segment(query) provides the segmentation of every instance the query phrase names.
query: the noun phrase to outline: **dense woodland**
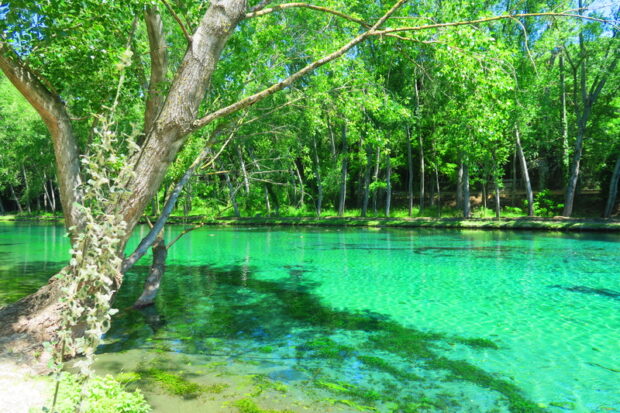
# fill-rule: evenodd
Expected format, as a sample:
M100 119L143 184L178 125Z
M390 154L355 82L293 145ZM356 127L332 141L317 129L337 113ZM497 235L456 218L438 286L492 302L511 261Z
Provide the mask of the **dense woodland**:
M393 20L400 26L475 20L497 15L555 11L587 16L592 20L569 17L513 18L481 23L383 35L349 50L341 58L316 69L286 89L191 134L146 211L158 216L168 195L198 156L200 163L184 186L174 213L182 215L344 215L427 216L484 215L613 215L618 209L613 199L620 166L620 110L617 27L596 19L611 19L619 13L608 4L529 0L492 2L422 1L407 3ZM116 127L140 141L145 100L153 89L150 69L156 62L162 78L156 88L167 89L188 43L183 32L191 31L207 3L178 1L161 7L162 55L149 54L149 28L133 18L140 15L141 2L106 5L61 2L55 6L30 7L30 2L15 1L1 7L3 40L66 104L82 154L87 152L99 120L94 115L104 113L115 97L119 64L127 63ZM338 12L315 7L292 7L242 21L223 52L200 113L226 105L281 80L338 47L379 16L383 5L336 1L319 4ZM43 120L4 75L0 80L0 212L30 213L61 210L52 144Z

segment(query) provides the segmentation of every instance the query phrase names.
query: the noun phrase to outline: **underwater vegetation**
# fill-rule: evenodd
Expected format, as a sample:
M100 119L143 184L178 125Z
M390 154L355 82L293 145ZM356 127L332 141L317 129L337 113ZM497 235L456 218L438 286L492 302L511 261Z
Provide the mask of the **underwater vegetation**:
M268 280L254 278L249 267L235 266L224 268L171 265L167 271L181 277L198 276L189 288L202 289L209 300L207 315L199 319L185 310L195 304L184 301L188 296L182 283L169 283L159 299L167 305L166 320L175 326L174 332L163 329L158 333L153 329L155 337L166 338L175 345L158 343L154 348L209 355L244 354L251 350L233 347L241 340L255 343L251 351L258 357L279 357L277 342L285 343L295 330L297 342L293 353L297 363L296 369L304 373L308 385L333 395L332 402L346 405L361 411L370 411L379 406L393 412L439 411L459 411L459 403L468 403L448 394L427 396L424 390L437 381L457 383L465 382L495 393L499 408L514 413L530 413L545 412L544 408L528 399L521 389L509 380L488 372L465 360L452 359L447 351L455 345L465 346L478 351L494 351L500 348L499 344L486 338L472 338L419 330L401 324L384 315L367 311L346 311L325 306L312 291L317 285L304 279ZM187 380L181 375L155 368L148 368L137 372L142 379L155 383L168 393L190 398L218 389L207 389ZM342 367L357 366L363 374L370 374L375 380L362 384L345 382L327 374L320 366ZM153 336L135 334L127 344L129 348L150 343ZM260 395L262 387L272 386L278 381L259 378L254 378L256 391L250 397ZM258 406L243 402L238 408L250 412ZM109 335L113 337L115 328L122 332L122 319L114 323ZM122 350L122 344L116 343L107 350ZM418 389L405 394L402 389ZM358 338L351 342L349 336Z

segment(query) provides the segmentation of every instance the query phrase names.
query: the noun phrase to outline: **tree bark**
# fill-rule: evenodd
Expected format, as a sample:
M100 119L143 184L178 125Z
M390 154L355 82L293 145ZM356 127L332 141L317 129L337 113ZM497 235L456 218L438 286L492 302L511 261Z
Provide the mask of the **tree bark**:
M515 129L515 134L517 153L519 160L522 172L523 179L525 187L528 206L528 216L534 216L534 206L533 193L526 160L524 154L521 143L520 136L520 132L517 126Z
M603 217L607 218L611 217L616 201L618 189L618 184L620 180L620 155L616 161L615 167L613 171L610 183L609 193Z

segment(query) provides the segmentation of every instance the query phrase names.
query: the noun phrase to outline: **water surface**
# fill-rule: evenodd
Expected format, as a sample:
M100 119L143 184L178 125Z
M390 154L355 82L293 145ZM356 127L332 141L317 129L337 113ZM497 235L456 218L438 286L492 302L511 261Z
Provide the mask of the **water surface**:
M264 377L287 386L292 410L297 402L306 409L360 410L364 406L382 411L544 411L620 411L620 238L617 234L436 230L368 230L233 228L205 228L186 235L171 248L165 279L155 307L139 312L128 308L139 294L148 259L128 274L115 306L121 309L100 351L100 370L116 372L155 363L177 363L197 382L213 380L213 365L232 382L234 377ZM0 226L0 305L33 291L66 261L68 246L61 227L9 224ZM204 411L206 400L159 400L154 393L150 400L163 411L175 402L185 411ZM173 227L166 235L170 240L183 228ZM277 406L287 405L284 397Z

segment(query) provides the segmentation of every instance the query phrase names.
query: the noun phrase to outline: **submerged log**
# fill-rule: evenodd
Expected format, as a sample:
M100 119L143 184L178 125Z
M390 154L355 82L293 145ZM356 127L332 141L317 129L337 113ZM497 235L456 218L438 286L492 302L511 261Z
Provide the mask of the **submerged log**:
M168 250L162 238L158 242L153 248L153 260L149 275L146 280L142 294L136 301L133 306L135 308L141 308L153 305L160 287L161 280L165 271L165 264L168 252Z

